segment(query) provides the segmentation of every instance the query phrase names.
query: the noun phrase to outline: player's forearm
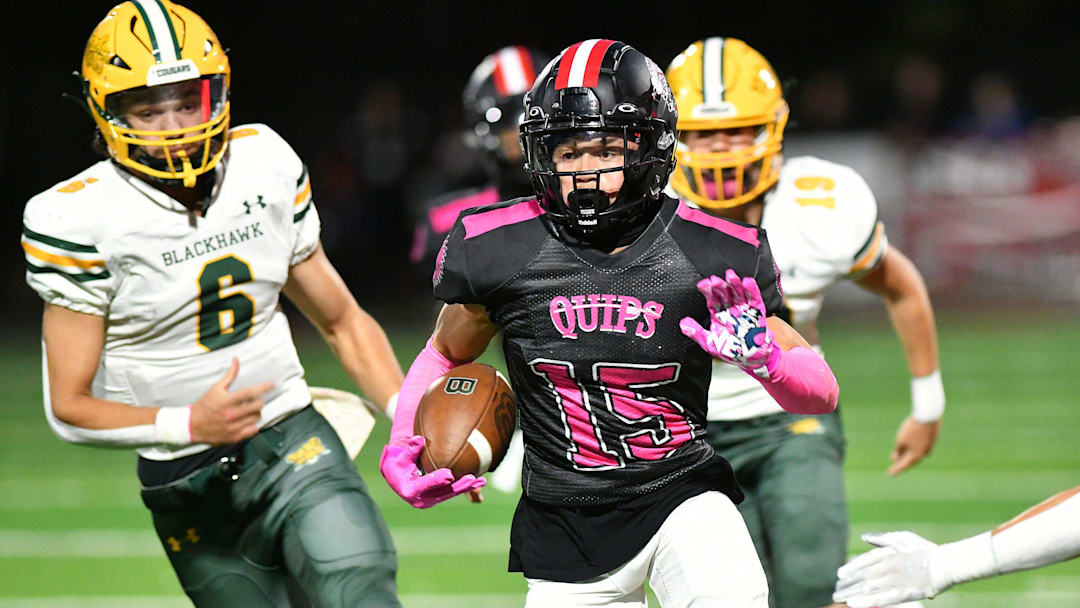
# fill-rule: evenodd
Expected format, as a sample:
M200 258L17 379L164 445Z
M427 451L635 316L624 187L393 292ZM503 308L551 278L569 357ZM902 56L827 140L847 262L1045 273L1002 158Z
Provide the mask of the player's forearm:
M958 584L1001 574L1036 568L1080 556L1080 488L1075 488L1051 498L1012 521L994 530L966 539L942 545L932 558L931 569L936 587L943 590Z
M189 408L165 408L133 406L83 395L71 396L51 395L48 405L55 420L49 425L60 439L70 443L106 447L137 447L167 443L190 443Z
M771 354L765 369L768 373L750 372L785 411L800 414L821 414L833 411L836 407L839 389L834 374L823 358L813 350L802 346L795 346L788 350L784 350L778 346Z
M1000 572L1004 573L1035 568L1080 556L1080 486L1054 496L993 531L992 538L994 550Z
M903 291L897 293L895 297L886 299L886 306L893 325L902 345L911 375L915 377L927 376L938 369L938 358L937 335L933 311L928 295L920 277L916 276L912 278Z
M912 418L919 422L928 423L940 420L945 409L945 394L938 366L937 336L933 312L922 278L908 261L910 268L902 275L906 277L893 297L886 297L886 307L903 348L911 376L911 389Z
M433 345L434 336L427 343L412 363L401 385L391 429L390 443L401 442L413 436L415 413L424 394L432 383L457 365L437 350Z
M375 319L357 305L353 305L339 318L322 328L324 337L345 370L365 395L384 411L391 397L398 391L403 379L402 371L385 332Z

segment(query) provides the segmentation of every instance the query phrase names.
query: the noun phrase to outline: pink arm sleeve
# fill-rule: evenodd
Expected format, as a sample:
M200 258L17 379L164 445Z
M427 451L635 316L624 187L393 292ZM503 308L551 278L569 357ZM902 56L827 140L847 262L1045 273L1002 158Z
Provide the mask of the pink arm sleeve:
M826 362L819 354L812 350L801 346L796 346L789 350L785 351L778 347L773 350L765 367L768 375L747 371L762 383L765 389L785 411L798 414L822 414L830 412L836 408L839 390L835 376Z
M394 414L389 443L395 444L414 436L414 425L415 413L422 398L432 383L457 365L436 350L429 339L424 349L417 355L404 379L398 396L397 407Z

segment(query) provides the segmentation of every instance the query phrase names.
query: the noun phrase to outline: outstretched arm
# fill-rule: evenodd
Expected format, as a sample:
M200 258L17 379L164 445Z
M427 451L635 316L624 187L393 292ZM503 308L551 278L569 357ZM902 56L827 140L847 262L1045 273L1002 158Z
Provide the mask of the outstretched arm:
M890 248L877 268L855 281L859 286L882 297L895 330L901 341L911 376L912 413L901 423L891 455L893 463L888 472L894 476L915 465L930 453L938 436L945 404L945 397L938 365L937 335L933 311L923 278L912 262L897 249Z
M1036 568L1080 556L1080 485L1051 497L991 531L952 543L937 545L911 532L897 532L863 535L863 539L877 547L850 561L839 569L834 601L845 602L852 608L864 608L930 598L957 584L1007 573Z
M455 481L448 468L421 475L416 461L424 444L424 437L414 434L415 414L420 401L429 386L437 379L457 366L472 360L481 354L499 328L490 321L483 306L454 304L443 307L431 338L412 364L400 389L389 442L384 449L379 468L393 490L414 507L427 508L459 494L482 487L486 481L468 474Z

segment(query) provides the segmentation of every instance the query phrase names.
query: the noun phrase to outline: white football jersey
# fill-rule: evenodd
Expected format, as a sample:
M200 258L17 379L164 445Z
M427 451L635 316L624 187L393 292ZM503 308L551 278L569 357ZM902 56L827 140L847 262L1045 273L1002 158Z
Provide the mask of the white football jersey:
M33 197L25 208L22 242L27 264L27 281L46 302L83 313L106 317L104 349L93 385L93 396L138 406L178 407L192 404L226 373L234 356L239 360L239 374L231 387L232 391L264 381L274 381L274 387L266 396L259 426L266 426L311 402L285 314L279 308L279 295L291 268L316 250L321 226L312 199L306 168L290 146L268 126L255 124L231 129L229 154L215 170L218 180L211 203L202 218L190 213L178 202L108 161L99 162L71 179ZM155 445L138 449L148 459L169 460L206 450L208 445L177 446ZM55 433L67 426L52 414L46 377L45 410Z
M873 194L859 174L849 167L807 156L785 159L776 185L766 196L762 220L775 261L781 272L781 282L792 326L801 331L814 325L822 307L826 288L839 279L855 279L876 268L883 258L888 245ZM738 420L784 411L756 380L734 366L715 361L710 386L708 420Z

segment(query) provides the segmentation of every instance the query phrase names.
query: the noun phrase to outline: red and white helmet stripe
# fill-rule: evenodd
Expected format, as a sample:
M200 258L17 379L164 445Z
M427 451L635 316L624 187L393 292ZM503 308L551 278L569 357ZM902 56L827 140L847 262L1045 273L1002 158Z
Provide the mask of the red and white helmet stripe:
M560 64L555 86L556 90L572 87L597 87L600 70L605 54L614 41L605 39L590 39L573 45L564 52Z
M496 93L500 98L521 93L531 88L536 77L536 70L528 50L522 46L510 46L499 50L494 54L495 64L493 75Z

